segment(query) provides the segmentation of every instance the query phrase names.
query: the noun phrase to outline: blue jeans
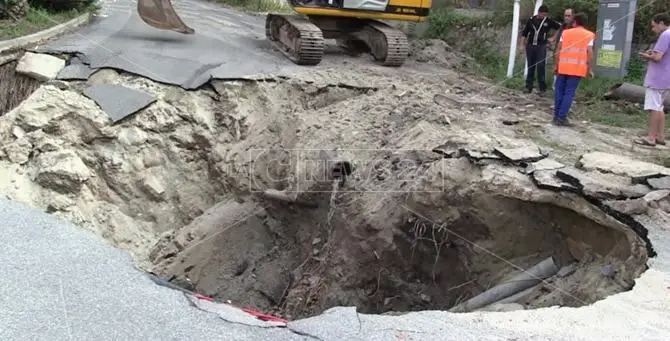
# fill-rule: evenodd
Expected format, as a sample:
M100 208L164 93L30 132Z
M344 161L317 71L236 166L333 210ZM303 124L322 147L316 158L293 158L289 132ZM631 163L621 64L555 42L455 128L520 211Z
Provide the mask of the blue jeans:
M556 76L554 87L554 119L561 120L567 119L567 116L573 101L575 93L582 78L578 76L560 75L560 74Z

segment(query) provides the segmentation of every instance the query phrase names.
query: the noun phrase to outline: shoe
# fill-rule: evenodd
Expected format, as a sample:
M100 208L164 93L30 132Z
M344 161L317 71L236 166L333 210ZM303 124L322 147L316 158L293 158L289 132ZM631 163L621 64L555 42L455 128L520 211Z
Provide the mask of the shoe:
M666 144L665 140L657 140L655 141L657 145L661 145L665 146Z
M568 127L572 127L575 125L572 123L567 119L562 119L564 120L558 120L558 122L557 122L559 126Z
M652 147L656 145L658 143L649 141L647 138L638 138L640 139L635 139L633 142L639 145L648 146Z
M530 89L526 88L524 91L525 94L529 94L532 93L532 89Z

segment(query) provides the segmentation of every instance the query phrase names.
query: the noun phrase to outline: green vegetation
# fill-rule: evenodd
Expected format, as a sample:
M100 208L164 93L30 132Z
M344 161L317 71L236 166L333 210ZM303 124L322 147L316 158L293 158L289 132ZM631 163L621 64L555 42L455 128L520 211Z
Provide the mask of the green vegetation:
M0 20L0 40L7 40L37 32L70 20L82 14L75 10L63 12L51 13L42 9L29 8L25 17L17 21L9 19Z
M514 78L507 78L508 48L500 49L501 37L499 31L502 26L509 26L511 15L504 21L498 16L507 16L503 10L495 11L496 16L470 17L459 14L450 8L433 10L425 37L441 39L470 55L477 64L476 68L469 67L472 71L485 76L501 86L523 91L525 82L523 76L525 56L520 53L516 59ZM583 80L577 93L576 104L573 108L573 118L580 120L585 120L613 126L644 129L647 124L647 115L638 104L620 101L607 101L603 99L604 94L614 85L622 80L596 78ZM633 54L628 66L628 74L622 81L642 85L647 63ZM597 0L579 0L574 7L587 12L597 11ZM641 40L648 41L649 24L639 24L634 28ZM553 83L553 58L549 57L547 63L547 82L550 88ZM563 0L552 3L552 9L561 13ZM655 12L650 12L647 16L649 21ZM507 34L504 39L506 46L509 38ZM662 5L670 8L670 2ZM636 22L641 21L638 16ZM638 4L638 8L644 5ZM590 17L595 18L595 14Z
M87 12L90 13L98 9L93 4L93 0L36 0L32 1L24 0L0 0L0 40L4 40L11 39L40 31L67 21Z
M230 6L250 11L259 12L287 13L292 11L291 7L289 6L281 0L215 0L219 3Z

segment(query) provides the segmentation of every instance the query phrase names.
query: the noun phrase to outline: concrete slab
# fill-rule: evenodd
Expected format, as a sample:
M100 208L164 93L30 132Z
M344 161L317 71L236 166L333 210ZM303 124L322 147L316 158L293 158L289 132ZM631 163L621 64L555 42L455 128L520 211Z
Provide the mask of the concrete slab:
M95 101L101 108L112 120L115 123L131 115L155 102L156 98L146 93L123 86L114 84L99 84L88 87L84 90L83 94L87 97Z

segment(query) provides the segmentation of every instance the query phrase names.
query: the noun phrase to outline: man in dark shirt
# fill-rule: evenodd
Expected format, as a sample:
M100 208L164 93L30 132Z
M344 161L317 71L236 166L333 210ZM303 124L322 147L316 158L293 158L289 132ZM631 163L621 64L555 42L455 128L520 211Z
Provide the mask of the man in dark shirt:
M564 11L563 19L563 23L560 28L553 37L549 39L553 46L553 50L555 50L559 43L562 32L566 29L572 27L574 12L572 8L566 8Z
M533 86L536 71L537 71L539 92L543 93L547 90L546 79L546 67L547 45L549 38L549 32L552 30L560 30L561 24L548 17L548 9L546 5L539 6L538 14L532 17L528 20L522 33L521 42L521 51L525 50L528 66L526 81L526 92L531 94Z

